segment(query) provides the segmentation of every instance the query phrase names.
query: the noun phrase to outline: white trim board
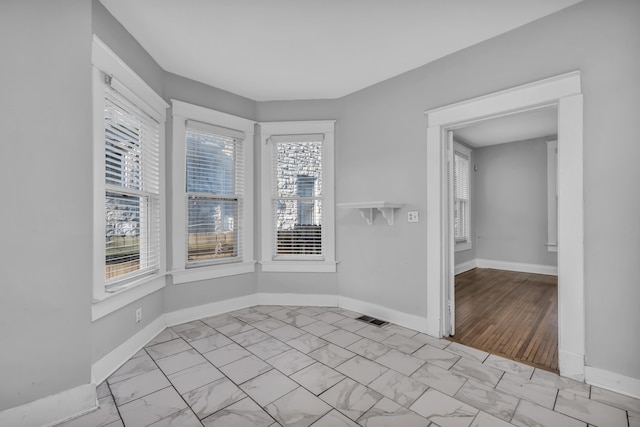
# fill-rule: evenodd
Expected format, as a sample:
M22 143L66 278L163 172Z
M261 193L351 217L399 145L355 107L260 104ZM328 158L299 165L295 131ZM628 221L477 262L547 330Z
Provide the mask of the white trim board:
M173 311L165 314L166 318L166 325L169 327L196 320L241 309L258 305L258 299L257 294L249 294L251 295L242 296L214 302L184 309Z
M585 369L585 382L591 385L629 396L640 400L640 379L629 377L594 367L586 366Z
M486 268L511 271L539 274L551 275L558 276L558 266L534 264L521 263L505 261L482 259L479 258L475 260L477 268Z
M93 364L91 369L92 381L95 384L100 384L156 336L166 328L165 315L161 315L137 333Z
M295 306L299 305L306 306L331 307L338 307L339 298L337 295L319 294L298 294L288 293L284 294L278 293L257 293L259 305L288 305Z
M346 297L340 296L338 299L338 306L352 311L364 314L408 328L419 332L426 333L427 329L427 318L403 312L375 304Z
M53 426L59 423L93 411L98 407L96 395L96 384L85 384L62 392L33 401L23 405L7 409L0 412L0 425L15 427Z
M468 261L461 263L455 265L455 275L457 275L473 269L478 267L477 264L477 259L473 259Z

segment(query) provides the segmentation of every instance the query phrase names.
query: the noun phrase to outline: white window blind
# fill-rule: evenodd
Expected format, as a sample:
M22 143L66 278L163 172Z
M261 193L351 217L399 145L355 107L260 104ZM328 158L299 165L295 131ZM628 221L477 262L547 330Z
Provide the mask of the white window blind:
M323 186L323 134L310 134L308 135L293 135L271 136L269 140L273 145L273 176L272 191L274 230L274 259L289 258L294 259L307 258L320 259L324 256L323 201L324 197Z
M244 187L243 132L194 121L188 120L186 124L186 181L187 203L187 265L196 265L238 261L242 261L242 208Z
M106 245L105 274L107 289L114 287L117 282L139 275L154 272L159 268L160 235L160 164L160 132L159 123L147 114L119 91L115 80L108 79L105 88L104 124L105 132L105 197Z
M470 197L469 182L469 174L470 160L468 156L456 150L454 153L454 234L456 242L468 242L470 237L469 214L469 201Z

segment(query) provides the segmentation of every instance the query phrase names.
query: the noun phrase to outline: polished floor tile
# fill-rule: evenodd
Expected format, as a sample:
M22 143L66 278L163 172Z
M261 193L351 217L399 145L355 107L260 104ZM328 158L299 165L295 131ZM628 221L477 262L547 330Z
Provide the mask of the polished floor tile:
M263 407L286 394L292 391L300 385L275 369L271 370L252 379L240 385L240 388L254 400Z
M426 391L422 396L411 405L410 409L433 422L442 427L465 427L469 426L479 411L474 408L436 390L431 389Z
M273 424L273 420L270 415L265 412L261 407L249 398L245 398L223 409L204 419L202 423L207 427L267 427Z
M477 427L640 427L640 400L628 397L442 339L393 324L378 327L355 319L359 313L334 307L255 306L216 315L166 328L97 387L98 409L60 425L66 427L201 427L205 426L396 427L400 426Z
M628 425L628 419L626 411L592 400L579 396L560 389L557 399L554 410L561 413L596 426L619 427L624 427Z
M266 406L266 411L271 414L282 426L305 427L310 425L327 413L332 409L329 405L302 387L298 388Z
M387 398L384 398L356 421L364 427L394 427L398 426L409 427L428 427L431 423L429 420Z
M586 427L586 423L577 419L565 415L537 405L523 399L519 404L513 417L511 423L517 426L525 427L536 426L541 426Z
M353 420L356 420L383 398L381 394L372 390L349 378L346 378L320 395L320 398Z
M425 384L392 370L389 370L369 384L370 388L378 392L399 404L403 406L408 407L429 388Z
M324 365L318 362L317 362L291 375L291 379L292 379L313 393L318 395L345 378L345 376L331 368Z
M362 357L358 355L348 360L342 364L336 367L336 370L361 383L366 385L370 383L388 370L386 367L368 359Z

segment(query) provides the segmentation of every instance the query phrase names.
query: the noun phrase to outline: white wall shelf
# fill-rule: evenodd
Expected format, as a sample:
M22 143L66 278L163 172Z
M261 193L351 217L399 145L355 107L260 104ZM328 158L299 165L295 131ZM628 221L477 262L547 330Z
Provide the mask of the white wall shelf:
M381 201L376 201L374 202L364 202L342 203L336 205L341 208L358 209L368 225L373 225L374 211L376 210L380 211L389 225L394 225L394 211L403 207L404 204Z

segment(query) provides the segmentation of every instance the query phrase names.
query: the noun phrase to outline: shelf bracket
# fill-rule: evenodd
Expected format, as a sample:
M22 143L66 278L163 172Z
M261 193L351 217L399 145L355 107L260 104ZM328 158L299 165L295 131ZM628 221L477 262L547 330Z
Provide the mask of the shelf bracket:
M371 208L360 208L358 209L365 222L366 220L367 225L371 226L373 223L373 209Z
M394 225L394 209L396 208L390 207L378 207L377 209L381 212L383 217L386 219L388 224L390 225Z
M362 217L366 222L367 225L372 226L373 224L375 210L379 211L385 219L389 225L394 225L394 211L403 207L403 204L397 203L393 203L382 201L376 201L372 202L339 203L338 207L357 209L360 213Z

